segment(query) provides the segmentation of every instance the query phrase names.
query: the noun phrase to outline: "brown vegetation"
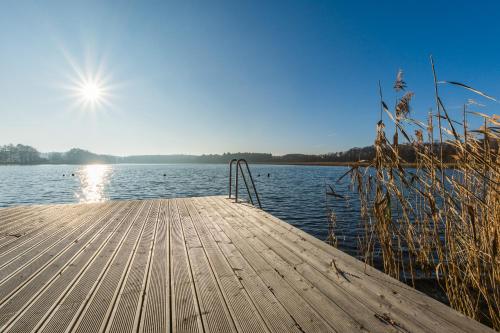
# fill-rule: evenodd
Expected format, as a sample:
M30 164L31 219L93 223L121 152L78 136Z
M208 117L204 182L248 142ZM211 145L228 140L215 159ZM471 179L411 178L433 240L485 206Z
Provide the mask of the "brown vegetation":
M498 116L472 111L478 104L470 100L463 106L462 119L451 119L439 95L439 86L444 85L455 85L469 90L491 100L490 96L459 82L438 81L431 57L432 70L434 77L436 110L423 122L410 118L410 103L413 93L409 91L400 97L392 113L381 96L381 113L388 115L395 128L391 141L386 135L386 127L382 119L377 123L375 144L376 154L372 160L353 166L345 176L349 176L361 202L361 215L365 232L360 238L360 250L367 264L373 264L374 251L380 251L385 272L396 278L415 283L417 277L424 276L436 278L446 294L452 307L473 318L487 323L500 331L500 149L500 120ZM402 141L412 145L416 157L415 169L405 169L399 149ZM443 150L445 144L455 147L453 168L447 170ZM397 91L405 91L406 85L401 70L393 87ZM475 129L468 128L472 116L481 119L482 126ZM328 243L335 244L334 223ZM439 145L428 144L435 142L435 135Z

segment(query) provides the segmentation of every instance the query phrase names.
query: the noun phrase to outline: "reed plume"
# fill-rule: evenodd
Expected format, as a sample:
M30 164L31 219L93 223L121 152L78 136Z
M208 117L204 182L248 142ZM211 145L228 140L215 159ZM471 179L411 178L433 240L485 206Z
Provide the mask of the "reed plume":
M360 213L365 232L360 238L360 252L366 263L373 263L374 249L380 251L384 270L387 274L411 284L419 277L434 277L446 294L451 306L470 317L485 322L500 331L500 119L497 115L474 111L472 107L485 107L482 103L470 99L464 103L460 120L452 119L440 96L438 87L450 85L466 89L490 101L495 98L467 85L453 81L438 81L434 65L431 57L432 70L434 75L436 110L430 113L426 121L410 118L410 104L414 94L408 91L398 99L393 112L389 110L380 90L381 108L395 127L391 142L388 138L385 124L381 119L376 126L375 155L367 167L356 165L347 172L361 203ZM406 162L400 151L401 144L411 145L415 158L414 168L405 168ZM403 79L403 71L399 69L393 89L397 92L407 89ZM469 128L472 119L481 121L482 125L476 128Z

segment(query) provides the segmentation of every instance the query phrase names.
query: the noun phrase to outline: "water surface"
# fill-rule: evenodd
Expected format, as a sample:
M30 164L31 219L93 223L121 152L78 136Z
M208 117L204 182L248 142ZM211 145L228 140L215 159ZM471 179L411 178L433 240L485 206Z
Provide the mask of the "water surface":
M228 165L187 164L155 165L121 164L119 165L49 165L27 166L0 166L0 207L31 204L96 202L109 200L184 197L219 195L228 195ZM326 239L328 231L327 212L327 204L335 209L338 217L337 232L343 236L339 241L341 248L351 253L355 250L356 234L359 230L356 200L343 201L327 200L325 193L325 184L332 183L348 169L346 167L310 166L252 165L251 168L264 210L321 239ZM341 194L348 195L349 191L344 186L336 189ZM244 195L245 188L241 181L240 193Z

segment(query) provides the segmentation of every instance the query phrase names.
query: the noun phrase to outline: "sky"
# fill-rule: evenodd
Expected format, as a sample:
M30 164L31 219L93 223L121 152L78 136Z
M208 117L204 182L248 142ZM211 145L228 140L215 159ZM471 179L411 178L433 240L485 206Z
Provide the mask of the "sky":
M422 120L435 105L433 79L429 59L431 53L435 59L438 79L462 82L500 98L500 1L291 1L51 1L1 0L0 7L0 144L17 143L32 145L42 152L63 151L77 147L100 153L122 155L145 154L193 154L235 152L266 152L279 155L289 153L328 153L372 144L380 111L378 81L382 86L384 99L388 105L394 105L398 96L392 89L397 70L403 69L408 88L415 93L412 109L413 116ZM441 85L440 92L451 113L461 118L461 106L470 97L486 105L487 113L499 113L500 106L457 87ZM98 104L83 103L81 94L74 91L85 81L98 81L101 97Z

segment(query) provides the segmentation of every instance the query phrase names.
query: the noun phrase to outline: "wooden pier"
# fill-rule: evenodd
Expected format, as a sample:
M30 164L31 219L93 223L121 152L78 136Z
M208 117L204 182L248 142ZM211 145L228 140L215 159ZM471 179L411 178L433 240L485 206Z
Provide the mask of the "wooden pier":
M0 332L6 332L338 332L490 332L489 328L424 295L265 212L245 204L236 204L223 197L129 201L115 201L93 204L30 206L0 209Z

